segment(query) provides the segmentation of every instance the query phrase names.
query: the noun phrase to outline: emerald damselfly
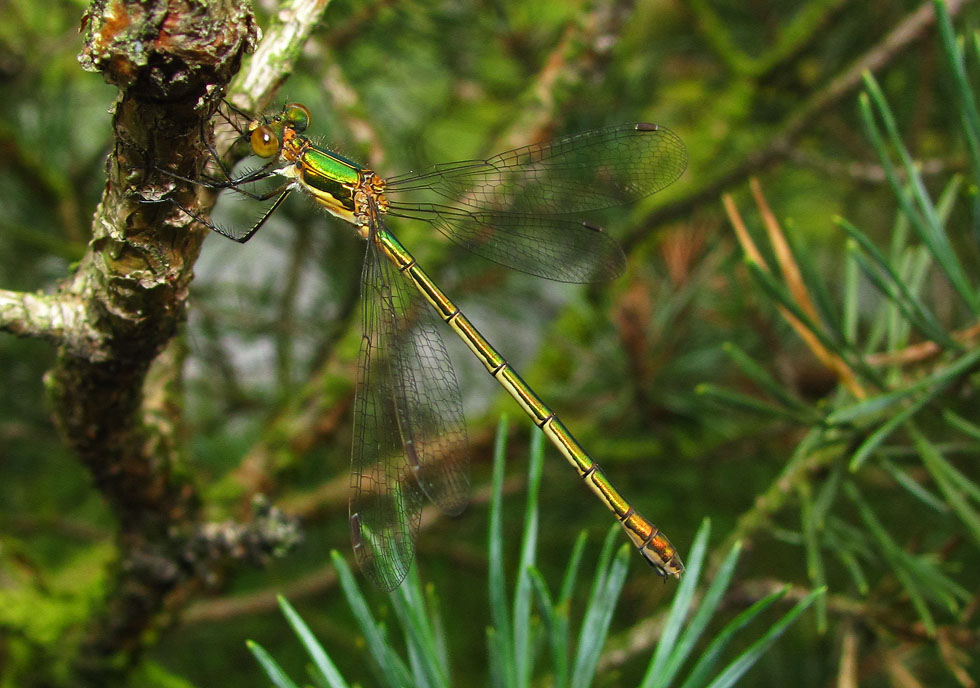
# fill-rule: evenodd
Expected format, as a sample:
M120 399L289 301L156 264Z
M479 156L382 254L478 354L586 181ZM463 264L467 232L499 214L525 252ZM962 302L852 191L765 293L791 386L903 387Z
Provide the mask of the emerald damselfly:
M434 315L450 327L576 470L587 485L614 514L643 557L663 576L680 577L684 567L671 542L629 503L559 419L421 267L386 225L385 216L421 220L476 254L519 271L563 282L586 282L613 278L621 273L626 262L620 246L597 226L574 216L579 213L625 204L662 190L682 175L688 157L682 141L670 130L644 122L611 126L511 150L486 159L435 165L422 171L383 179L378 174L317 145L304 135L312 118L307 107L294 102L277 113L236 126L254 154L267 162L237 177L214 155L226 178L196 180L210 188L228 189L271 204L249 230L240 235L194 216L219 233L241 243L248 241L292 191L303 192L333 215L351 224L367 246L361 277L363 330L355 400L349 519L353 546L359 565L378 587L389 590L399 585L412 563L424 497L451 515L464 509L469 491L468 446L459 387ZM251 192L253 183L271 179L282 181L264 193Z

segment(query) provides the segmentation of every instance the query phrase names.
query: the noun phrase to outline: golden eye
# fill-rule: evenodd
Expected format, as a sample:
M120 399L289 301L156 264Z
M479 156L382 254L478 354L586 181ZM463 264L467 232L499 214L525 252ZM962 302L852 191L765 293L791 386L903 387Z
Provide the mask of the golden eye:
M298 133L303 132L309 125L311 117L311 113L307 107L299 103L292 103L286 105L283 110L283 117L292 127Z
M250 136L250 145L253 153L261 157L268 158L274 156L278 151L281 143L272 128L266 125L262 125L253 130Z

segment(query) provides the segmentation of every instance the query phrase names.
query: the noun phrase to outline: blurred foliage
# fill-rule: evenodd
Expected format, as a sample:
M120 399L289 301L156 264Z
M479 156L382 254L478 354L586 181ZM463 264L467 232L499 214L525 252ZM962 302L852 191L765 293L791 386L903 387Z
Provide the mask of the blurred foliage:
M631 544L623 543L613 557L619 527L610 528L596 562L586 600L574 598L586 548L583 532L572 548L560 588L553 589L535 566L544 439L537 433L532 437L520 561L513 585L504 571L502 532L502 503L506 423L500 422L495 449L487 554L489 559L488 596L492 625L487 628L487 646L493 686L520 688L535 684L544 664L548 683L556 688L582 688L595 684L602 651L629 566ZM770 594L730 620L709 643L699 642L723 602L742 549L738 544L731 547L711 584L696 596L706 557L711 522L704 520L690 548L686 571L663 625L662 635L639 684L644 688L660 688L681 683L685 688L734 686L785 631L826 589L814 591L763 632L747 649L728 661L728 647L736 637L745 644L751 626L768 608L785 597L788 587ZM439 596L431 585L423 591L415 568L410 572L403 585L388 594L407 650L408 660L370 612L368 604L343 557L334 551L332 556L346 598L365 639L372 672L378 684L398 688L454 685L452 661L447 652L447 626L441 618ZM280 595L277 603L310 658L306 673L319 685L340 688L348 686L332 659L293 607ZM249 640L248 647L277 688L296 688L288 673L262 646ZM579 632L569 620L581 616ZM575 636L574 651L569 640Z
M439 161L480 156L541 137L630 120L658 121L680 134L691 152L689 171L673 187L637 207L600 218L629 247L628 273L614 284L586 287L545 283L480 262L409 226L392 225L412 251L563 418L621 489L685 551L704 515L728 538L743 537L747 547L727 602L733 615L788 582L796 590L828 584L820 614L799 621L749 675L752 685L823 686L852 671L866 685L975 684L977 575L977 414L973 339L945 341L976 323L977 171L960 107L964 92L935 33L891 51L885 36L924 4L911 0L846 3L840 0L579 2L334 0L279 99L305 102L314 113L312 132L336 150L388 174ZM265 570L237 571L189 607L141 671L142 685L267 685L248 658L242 639L252 637L287 666L302 666L300 650L282 632L274 594L285 592L346 675L367 682L361 642L328 563L332 547L347 553L346 493L354 370L360 334L357 287L363 246L349 231L298 202L290 204L246 247L211 236L197 265L192 311L178 345L185 348L183 432L188 462L216 519L242 513L257 490L305 521L305 546ZM100 197L114 90L78 67L80 2L0 1L0 288L51 291L85 250L88 222ZM40 661L56 666L110 559L113 525L85 474L57 439L46 410L43 377L53 358L48 344L0 336L0 615L0 685L26 685ZM456 677L483 677L486 608L484 539L493 421L502 410L518 414L463 347L447 340L461 377L473 444L474 503L461 519L437 519L419 535L418 567L439 586ZM855 398L779 313L784 285L757 266L781 264L761 241L762 262L744 263L718 197L723 186L759 235L747 180L754 171L817 300L826 346L856 369L869 400ZM650 628L677 590L636 565L626 580L598 685L635 685L658 633ZM581 528L601 537L609 518L550 449L544 470L538 567L547 580L558 579ZM901 198L920 210L927 197L962 266L968 297L900 210ZM874 97L859 106L857 86L835 96L832 88L857 59L881 55ZM930 341L947 353L918 365L860 366L863 355L901 352ZM898 140L921 165L921 190L906 191L908 167L891 184L878 152L899 153ZM930 415L866 443L885 423L917 404ZM968 1L955 20L971 52L980 7ZM868 119L881 123L886 102L900 140L883 131L879 152ZM222 201L216 212L231 225L245 205ZM275 2L256 6L263 27L275 17ZM973 84L980 73L974 58L965 77ZM513 562L520 535L505 538ZM848 470L863 446L870 458ZM900 267L894 280L881 265Z

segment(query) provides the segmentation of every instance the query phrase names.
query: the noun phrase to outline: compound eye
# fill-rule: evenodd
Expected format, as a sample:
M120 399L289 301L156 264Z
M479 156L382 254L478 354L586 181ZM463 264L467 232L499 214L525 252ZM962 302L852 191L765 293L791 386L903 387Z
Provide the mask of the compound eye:
M279 151L280 142L272 128L267 125L261 125L252 131L250 138L250 145L252 150L255 155L265 158L273 157Z
M298 103L292 103L286 105L283 110L283 117L295 131L299 133L304 131L309 125L311 117L311 113L305 105Z

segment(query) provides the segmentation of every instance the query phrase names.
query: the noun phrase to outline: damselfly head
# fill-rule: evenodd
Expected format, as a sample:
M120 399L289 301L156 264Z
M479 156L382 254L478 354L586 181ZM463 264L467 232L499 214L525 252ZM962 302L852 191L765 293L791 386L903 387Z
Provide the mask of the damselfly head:
M286 141L306 130L309 125L311 114L307 107L298 103L286 104L280 113L257 120L251 121L248 126L249 143L253 153L259 157L270 158L276 155Z

